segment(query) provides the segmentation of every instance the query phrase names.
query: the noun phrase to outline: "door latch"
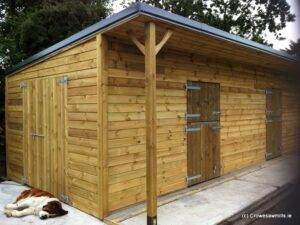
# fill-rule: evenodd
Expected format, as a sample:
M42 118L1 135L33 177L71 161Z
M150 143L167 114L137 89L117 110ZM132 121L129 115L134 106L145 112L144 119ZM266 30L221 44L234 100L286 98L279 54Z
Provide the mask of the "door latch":
M213 110L212 115L216 116L220 116L221 114L221 112L219 111L214 111Z

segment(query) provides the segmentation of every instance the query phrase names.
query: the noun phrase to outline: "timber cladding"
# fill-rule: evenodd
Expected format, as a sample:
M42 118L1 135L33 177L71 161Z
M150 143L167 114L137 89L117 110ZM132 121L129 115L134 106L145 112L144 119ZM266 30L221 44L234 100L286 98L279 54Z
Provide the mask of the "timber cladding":
M70 204L92 215L99 216L97 199L99 194L98 183L98 169L97 116L96 55L96 40L93 38L83 43L75 46L42 62L23 70L7 80L6 86L7 122L7 166L8 177L19 182L24 182L29 185L49 191ZM62 196L68 196L67 200Z
M41 62L31 66L7 78L6 89L7 157L7 172L10 179L48 190L70 204L92 215L103 218L100 207L107 207L108 212L145 200L146 194L146 135L145 112L145 82L144 57L134 45L107 36L108 42L106 59L98 63L96 57L103 56L97 46L101 39L91 38ZM157 58L157 182L159 195L167 193L187 187L187 136L185 132L187 107L187 92L184 88L188 81L215 83L220 86L220 154L220 174L222 175L250 165L258 164L265 160L266 146L266 97L265 88L276 88L282 91L282 139L283 153L295 150L299 147L299 123L300 119L299 98L291 79L287 79L288 75L276 75L267 71L253 70L241 65L230 65L212 60L198 55L164 48ZM99 74L103 74L98 68L104 66L107 79L98 81ZM102 196L103 190L102 185L107 186L107 196ZM103 173L107 175L106 184L102 180ZM108 86L105 90L99 91L101 85ZM99 152L107 146L105 155ZM102 201L107 201L107 206L101 206ZM107 143L100 139L105 138Z

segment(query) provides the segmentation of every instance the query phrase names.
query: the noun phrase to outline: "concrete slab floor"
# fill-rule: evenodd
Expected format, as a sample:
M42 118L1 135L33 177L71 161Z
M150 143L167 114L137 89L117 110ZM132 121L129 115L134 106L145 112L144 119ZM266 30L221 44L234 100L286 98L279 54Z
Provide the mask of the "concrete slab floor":
M3 211L4 207L7 203L12 203L20 193L22 191L26 189L26 187L11 181L7 181L0 183L0 224L3 225L80 225L84 224L93 225L106 225L96 218L63 203L63 208L68 211L68 214L64 216L55 218L50 218L45 220L41 220L36 216L27 216L20 218L8 218L4 215Z
M296 177L296 173L298 164L299 156L294 154L269 161L258 170L252 172L246 175L238 176L230 180L208 189L181 198L173 202L163 205L158 208L158 224L165 225L211 225L216 224L240 211L241 210L288 183L292 182ZM119 223L125 225L146 225L146 214L145 212L125 220Z
M242 173L239 175L234 175L232 178L201 191L185 195L176 200L163 205L158 208L158 225L210 225L215 224L227 218L286 184L293 181L296 177L299 155L293 154L269 161L258 167L258 169L252 170L248 173ZM68 215L61 217L49 219L44 221L35 216L28 216L21 218L7 218L3 213L3 209L6 204L13 202L20 192L27 188L10 180L0 183L0 225L18 225L22 224L39 225L79 225L83 224L94 225L103 225L104 223L97 219L74 208L64 204L63 207L69 211ZM146 213L141 213L119 223L123 225L146 225Z

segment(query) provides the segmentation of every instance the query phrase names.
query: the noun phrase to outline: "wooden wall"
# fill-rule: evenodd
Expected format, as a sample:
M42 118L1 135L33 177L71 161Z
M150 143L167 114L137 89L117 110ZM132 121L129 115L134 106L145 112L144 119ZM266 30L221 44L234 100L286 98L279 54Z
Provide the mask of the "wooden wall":
M283 112L282 118L283 116L282 130L283 140L282 138L283 144L282 142L283 151L284 153L288 153L298 149L299 151L300 141L300 103L299 92L296 96L297 91L291 92L285 91L287 92L284 92L282 97L283 107Z
M261 70L250 69L236 64L220 63L198 55L164 49L158 56L157 78L158 156L158 194L164 194L186 187L187 161L187 141L185 131L185 117L187 102L185 87L187 80L220 83L221 87L221 154L221 174L225 174L247 166L265 161L266 135L265 115L266 99L263 89L267 87L275 87L283 90L283 149L285 153L298 149L300 140L299 127L299 99L293 86L294 80L288 75L277 75ZM7 79L6 101L7 107L7 125L8 177L19 182L24 173L23 166L27 159L23 157L26 146L23 130L27 120L23 116L23 98L26 88L19 88L20 82L42 78L68 76L67 99L65 107L66 129L65 153L66 193L70 198L71 204L92 215L99 216L99 161L99 144L97 126L99 122L98 109L96 55L96 42L93 38L68 49L46 60L19 72ZM112 211L145 200L145 155L145 124L144 59L135 46L115 39L110 39L108 57L108 171L108 210Z
M22 180L24 167L23 169L23 90L20 86L20 82L6 82L6 97L5 95L6 103L6 154L7 176L16 181L21 182Z
M184 131L185 122L184 115L186 111L186 94L184 86L188 80L197 80L205 82L215 82L221 84L221 123L223 127L221 131L221 175L225 174L247 166L260 163L265 160L266 142L266 126L265 122L266 98L264 88L273 87L281 88L283 92L283 101L286 105L283 109L283 119L284 129L283 134L284 150L296 150L299 133L297 129L299 124L291 122L300 118L296 116L298 111L290 105L295 102L293 90L290 88L293 81L288 81L286 76L273 75L262 70L254 70L234 64L219 63L201 56L172 50L164 50L158 57L157 61L158 111L158 193L163 194L186 187L186 135ZM109 96L108 101L109 115L109 211L135 203L145 199L145 163L144 90L144 59L135 46L115 39L109 45Z
M23 132L22 91L26 93L26 88L19 88L20 82L28 82L32 80L66 76L68 77L67 90L67 100L65 106L66 129L65 156L65 172L68 176L65 176L66 193L69 197L72 205L80 209L93 215L98 216L98 169L99 161L98 157L97 126L97 111L96 52L96 42L94 37L92 39L74 46L44 61L19 72L13 76L7 79L7 97L8 133L7 137L8 149L8 177L13 180L19 181L23 175L23 150L27 148L23 144Z

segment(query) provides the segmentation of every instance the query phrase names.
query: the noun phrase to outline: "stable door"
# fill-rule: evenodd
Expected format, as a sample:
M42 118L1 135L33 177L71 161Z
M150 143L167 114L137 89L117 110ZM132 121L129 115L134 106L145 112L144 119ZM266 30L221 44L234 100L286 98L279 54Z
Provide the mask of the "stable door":
M186 116L187 124L186 128L187 136L187 153L188 173L187 182L189 186L220 176L220 97L220 85L215 83L208 83L189 81L186 86L187 94L187 112Z
M272 159L281 155L282 143L282 100L281 91L276 89L267 89L266 92L266 158L267 160Z

